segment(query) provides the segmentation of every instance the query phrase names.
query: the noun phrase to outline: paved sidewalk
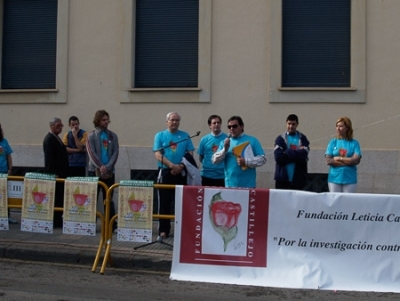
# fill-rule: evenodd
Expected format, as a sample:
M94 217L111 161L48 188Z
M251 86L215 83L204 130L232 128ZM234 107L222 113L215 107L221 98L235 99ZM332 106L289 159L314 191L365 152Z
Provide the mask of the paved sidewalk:
M61 229L54 229L52 234L47 234L24 232L20 230L20 213L12 211L11 216L19 222L18 224L9 224L9 230L0 231L0 258L26 260L88 265L88 270L91 271L100 242L100 232L101 226L98 222L96 236L84 236L63 234ZM114 232L112 241L111 256L114 267L132 269L137 268L169 272L171 267L172 257L172 248L165 244L157 243L134 250L134 248L144 245L143 243L122 242L118 241ZM157 240L157 222L153 222L153 241ZM104 248L96 272L100 272L101 267L105 250ZM163 239L165 243L173 244L173 237ZM105 271L107 274L107 269L110 265L108 265Z

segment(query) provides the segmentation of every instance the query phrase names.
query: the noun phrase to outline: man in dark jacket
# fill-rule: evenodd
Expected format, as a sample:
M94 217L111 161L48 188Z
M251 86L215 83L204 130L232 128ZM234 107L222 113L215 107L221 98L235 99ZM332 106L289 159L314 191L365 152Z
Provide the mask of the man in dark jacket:
M276 182L275 189L286 189L301 190L305 187L306 183L308 169L307 165L308 161L309 146L309 142L306 136L297 130L297 127L299 123L296 115L292 114L287 117L286 121L287 131L277 137L275 141L274 156L276 163L275 176L274 178Z
M45 161L45 171L51 174L55 174L57 178L66 178L69 173L69 164L67 151L65 146L62 141L59 137L59 134L62 132L63 126L62 122L60 118L54 117L50 122L50 131L45 137L43 142L43 146ZM56 183L55 199L54 206L57 207L63 207L64 187L64 183ZM62 218L62 212L54 212L54 228L61 227L63 223Z
M66 147L69 159L69 166L70 164L69 172L69 176L74 177L85 177L86 173L86 144L88 133L80 128L80 124L79 119L75 116L71 116L69 119L69 126L71 130L63 135L63 142Z

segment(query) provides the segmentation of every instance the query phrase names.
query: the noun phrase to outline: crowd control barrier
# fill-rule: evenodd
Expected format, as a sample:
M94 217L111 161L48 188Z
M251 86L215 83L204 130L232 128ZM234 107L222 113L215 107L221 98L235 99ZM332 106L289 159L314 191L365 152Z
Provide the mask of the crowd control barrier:
M96 211L96 216L100 219L101 223L101 229L100 240L98 249L97 254L101 253L101 249L105 247L106 238L107 218L106 220L107 213L109 217L109 209L110 207L108 198L103 202L106 207L104 216L100 211ZM9 208L13 208L22 209L22 198L13 198L7 197L8 201L7 206ZM24 181L24 176L8 176L6 181ZM98 180L98 185L100 185L104 190L108 192L109 190L108 186L104 183ZM59 207L54 207L54 211L58 211L63 212L65 208ZM56 178L56 182L64 183L65 179L60 178Z
M110 217L110 203L111 197L113 190L119 187L119 183L116 183L107 190L107 194L105 202L105 244L102 242L100 242L98 249L92 269L92 273L96 271L100 258L102 254L102 251L105 247L105 251L103 261L100 271L101 274L104 274L107 264L111 266L113 265L111 253L112 243L112 226L114 222L118 217L118 213L112 217ZM153 188L160 189L175 189L175 185L155 184ZM176 217L173 215L168 215L152 214L152 218L163 219L173 219Z
M96 216L101 220L101 233L96 255L92 268L92 272L95 272L104 251L104 255L102 265L100 270L100 274L104 274L107 263L111 266L113 265L111 253L112 243L112 226L114 222L118 217L118 214L111 216L110 215L111 196L113 191L121 185L117 183L109 187L104 183L98 180L98 184L106 191L106 197L104 201L104 214L96 210ZM7 207L10 208L22 209L23 205L23 201L22 197L7 197ZM152 214L152 219L175 219L175 215L168 215ZM175 185L154 184L153 188L160 189L175 189ZM6 181L24 181L25 177L21 176L8 176ZM64 212L64 207L54 207L54 211ZM66 179L60 178L56 178L56 182L64 184ZM23 195L24 191L21 191L21 195Z

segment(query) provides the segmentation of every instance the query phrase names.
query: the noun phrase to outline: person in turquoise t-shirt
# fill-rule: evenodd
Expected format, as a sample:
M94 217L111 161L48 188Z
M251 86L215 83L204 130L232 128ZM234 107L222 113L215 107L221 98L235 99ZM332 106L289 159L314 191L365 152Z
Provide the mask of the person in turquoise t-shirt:
M211 159L213 155L218 149L221 142L224 141L227 135L221 131L221 126L222 120L220 116L216 115L211 115L208 119L208 125L211 131L210 133L202 137L197 151L199 155L199 159L202 164L201 174L203 186L213 186L224 187L225 185L224 163L222 162L218 164L213 164Z
M336 127L337 137L329 141L325 154L326 161L329 166L328 180L329 192L344 192L351 193L356 192L357 182L357 166L360 162L362 156L359 142L353 138L353 129L351 120L347 117L340 117L336 123Z
M186 177L183 175L184 167L182 160L186 153L193 155L194 147L189 135L189 134L179 129L181 118L179 114L175 112L171 112L167 114L166 119L167 129L157 133L154 138L153 150L158 163L159 173L158 182L162 184L186 185ZM169 215L174 213L175 191L174 189L158 189L158 195L159 199L158 206L158 213L161 214ZM169 236L171 228L171 224L170 219L160 219L159 224L159 241Z
M119 143L117 134L107 128L111 122L110 117L108 112L104 110L98 110L95 114L93 121L95 129L88 134L86 145L87 152L89 157L88 172L88 176L92 177L96 176L100 177L100 181L104 182L110 188L115 182L115 167L119 154ZM113 199L113 192L112 190L110 204L110 219L116 214L116 210ZM102 186L98 186L98 198L100 195L102 191L103 203L106 198L106 191ZM117 228L117 224L114 220L112 227L112 232Z
M12 171L12 158L11 154L13 151L10 146L6 138L4 137L4 133L0 123L0 173L4 173L10 175L11 175ZM12 224L16 224L19 222L9 216L8 221ZM10 215L10 211L8 208L8 215Z
M212 157L212 163L217 164L224 161L225 181L225 187L231 187L256 188L256 167L259 167L265 164L267 160L261 145L255 137L248 135L244 133L244 124L242 118L239 116L232 116L228 121L229 136L223 141L221 143L218 150Z

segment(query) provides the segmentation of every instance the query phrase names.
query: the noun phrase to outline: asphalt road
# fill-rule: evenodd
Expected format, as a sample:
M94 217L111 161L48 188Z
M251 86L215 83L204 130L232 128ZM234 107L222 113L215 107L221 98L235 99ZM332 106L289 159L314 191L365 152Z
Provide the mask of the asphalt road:
M114 300L122 301L127 300L145 300L149 301L170 300L210 301L279 300L339 300L343 301L368 300L400 300L400 294L387 293L303 290L282 289L261 287L229 285L174 281L170 281L168 273L152 272L137 269L133 270L109 268L106 274L92 273L89 266L65 264L43 263L0 259L0 300L9 301L13 300L72 301Z

